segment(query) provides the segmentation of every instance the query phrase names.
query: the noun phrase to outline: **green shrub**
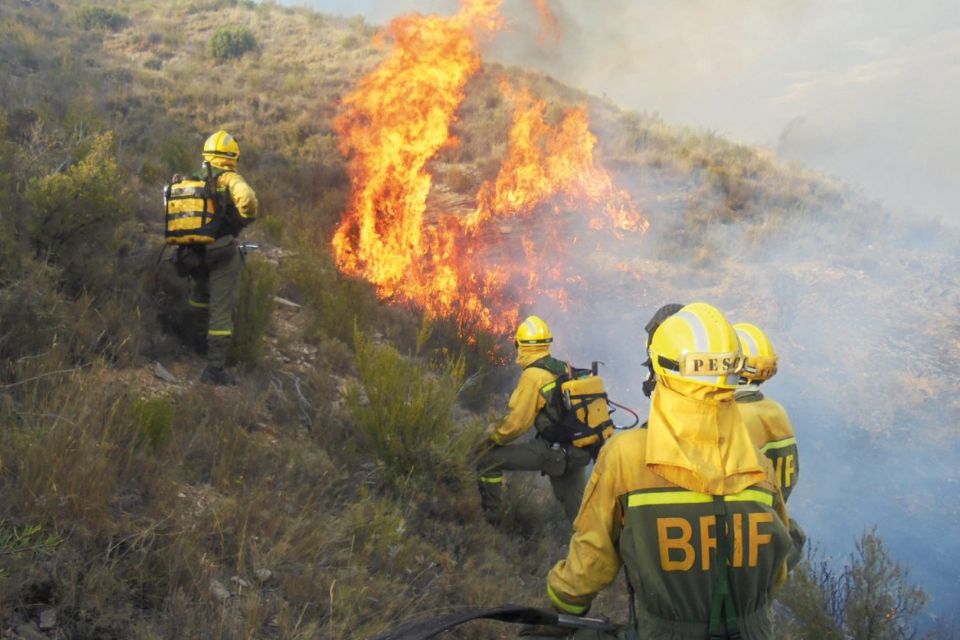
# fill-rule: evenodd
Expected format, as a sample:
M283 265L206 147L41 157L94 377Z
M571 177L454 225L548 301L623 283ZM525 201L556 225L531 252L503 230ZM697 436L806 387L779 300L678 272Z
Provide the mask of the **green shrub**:
M263 338L270 324L274 307L274 298L277 288L277 279L273 266L266 261L248 257L242 275L240 301L237 309L231 360L244 365L255 365L262 355L264 342Z
M849 638L897 639L918 637L919 618L928 601L927 593L909 580L909 570L891 556L883 541L874 528L863 533L855 542L855 550L842 570L837 569L824 559L818 548L810 545L805 557L792 571L786 584L778 593L775 624L786 637L822 638L826 640Z
M85 5L76 11L76 20L80 27L86 30L99 29L108 29L112 31L117 31L126 26L129 22L129 17L108 8Z
M233 58L238 58L248 52L253 51L257 48L257 42L255 36L247 27L238 25L219 29L214 33L207 45L207 51L210 56L221 61Z
M23 198L30 207L26 222L26 236L38 257L63 267L66 282L73 288L109 289L117 283L113 280L115 263L107 258L123 222L133 217L128 210L129 196L125 181L114 158L112 133L96 136L83 158L64 171L56 171L29 181Z
M67 302L57 291L56 282L59 275L57 270L48 265L38 265L17 276L15 280L0 287L0 356L0 361L12 361L24 355L42 353L49 349L58 331L62 329L71 310ZM10 375L5 370L3 376Z
M324 247L319 249L304 238L297 246L297 255L282 264L283 280L294 288L292 296L303 301L311 313L312 323L311 332L338 339L345 344L353 344L353 327L358 326L365 331L372 326L378 308L378 304L372 285L359 279L340 274L335 267L332 257Z
M388 344L377 344L354 329L355 363L360 382L348 390L346 402L358 430L368 445L368 450L382 462L388 475L397 480L417 472L422 474L435 467L436 463L447 458L451 448L456 449L458 443L452 411L463 377L463 359L448 360L433 368L421 360L408 358Z
M28 556L35 559L39 556L47 556L63 542L62 537L55 533L45 532L41 525L27 525L19 527L6 522L0 522L0 559L9 558L16 560L23 556ZM6 567L0 565L0 578L6 578L8 574Z
M172 427L174 415L173 402L167 397L162 396L138 400L134 402L133 411L142 435L152 450L157 451L166 446L172 436Z

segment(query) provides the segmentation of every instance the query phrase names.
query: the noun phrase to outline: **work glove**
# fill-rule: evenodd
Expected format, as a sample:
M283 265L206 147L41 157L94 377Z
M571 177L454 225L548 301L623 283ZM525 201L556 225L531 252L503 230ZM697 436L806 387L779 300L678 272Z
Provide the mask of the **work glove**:
M802 558L802 554L807 538L806 534L800 525L793 518L789 518L789 533L793 542L793 546L788 553L787 558L787 566L789 572Z

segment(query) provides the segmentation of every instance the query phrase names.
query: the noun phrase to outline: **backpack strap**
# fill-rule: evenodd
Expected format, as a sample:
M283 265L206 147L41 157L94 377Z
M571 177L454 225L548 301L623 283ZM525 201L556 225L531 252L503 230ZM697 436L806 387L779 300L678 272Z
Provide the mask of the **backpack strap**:
M730 549L727 528L727 514L724 496L713 496L716 537L717 541L716 570L713 574L713 590L710 608L710 619L706 639L711 640L739 640L742 636L736 608L731 592L728 569L728 559L730 555Z
M568 363L548 355L547 355L525 366L524 370L531 368L538 368L543 369L559 377L571 372L571 365Z

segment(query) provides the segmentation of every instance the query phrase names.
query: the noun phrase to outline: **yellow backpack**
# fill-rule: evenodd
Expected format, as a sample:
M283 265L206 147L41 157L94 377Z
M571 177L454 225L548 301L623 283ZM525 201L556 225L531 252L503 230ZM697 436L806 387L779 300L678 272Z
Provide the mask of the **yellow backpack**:
M589 369L581 369L552 358L546 358L529 366L547 369L557 375L557 379L541 387L540 393L546 402L537 425L539 436L552 443L568 444L578 448L588 449L595 458L604 442L615 433L614 424L610 417L609 403L603 378L598 375L597 362Z
M219 209L215 187L215 180L208 169L206 178L194 176L188 177L175 176L173 182L164 188L165 218L165 243L174 245L210 244L219 237L223 216L218 214Z

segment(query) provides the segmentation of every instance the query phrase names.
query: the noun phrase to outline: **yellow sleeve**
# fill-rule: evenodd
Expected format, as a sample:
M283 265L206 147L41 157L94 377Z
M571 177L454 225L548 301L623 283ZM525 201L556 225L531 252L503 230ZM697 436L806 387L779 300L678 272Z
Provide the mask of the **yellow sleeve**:
M254 191L239 174L232 172L227 174L227 186L231 197L244 224L248 224L256 218L258 211L258 201Z
M574 525L574 532L566 559L557 563L548 575L547 591L551 601L558 610L576 615L586 612L597 593L614 581L622 563L617 548L622 522L622 517L617 488L615 462L608 459L609 447L605 447L601 452L585 491L580 510Z
M503 445L519 437L528 431L532 425L537 414L544 404L540 391L542 384L546 384L553 376L547 372L534 368L528 368L522 372L519 381L508 402L508 414L492 433L490 439L498 445Z

